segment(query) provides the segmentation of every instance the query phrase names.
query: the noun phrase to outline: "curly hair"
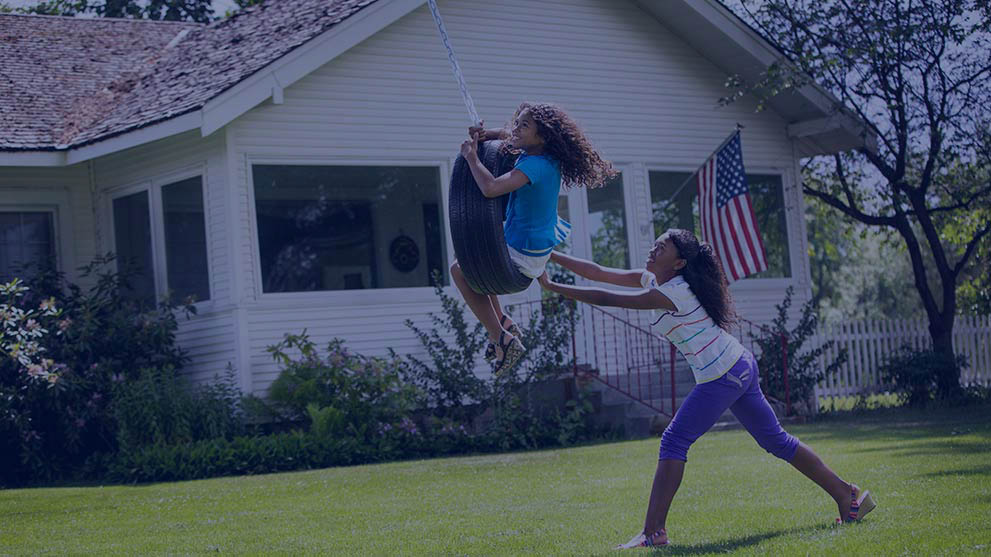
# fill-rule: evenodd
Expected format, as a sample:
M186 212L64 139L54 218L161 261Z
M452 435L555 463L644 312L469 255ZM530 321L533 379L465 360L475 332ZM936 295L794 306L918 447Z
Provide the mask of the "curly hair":
M562 183L565 187L580 186L595 188L605 185L606 181L618 174L609 161L604 160L594 148L574 120L561 108L552 104L522 102L510 122L514 122L524 111L528 111L537 125L537 132L545 143L544 152L560 164Z
M709 316L720 327L726 330L736 321L736 314L725 274L710 244L700 243L692 232L682 229L671 229L667 231L670 239L678 251L680 257L686 261L686 265L680 270L681 274Z

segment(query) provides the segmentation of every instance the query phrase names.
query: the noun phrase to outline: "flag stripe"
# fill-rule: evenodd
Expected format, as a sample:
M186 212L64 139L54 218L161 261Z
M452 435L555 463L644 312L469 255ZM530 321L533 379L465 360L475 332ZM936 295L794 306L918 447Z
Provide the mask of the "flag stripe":
M746 276L752 273L750 268L747 264L746 255L743 250L737 230L740 230L738 216L734 210L734 205L731 203L721 209L725 215L723 221L725 227L729 230L733 243L733 248L735 251L737 265L740 272L740 276Z
M747 265L749 269L754 269L753 273L758 271L755 270L759 267L759 259L754 248L754 241L751 232L752 223L748 222L743 206L742 207L740 196L736 196L732 202L734 215L741 230L741 236L743 237L745 245L741 244Z

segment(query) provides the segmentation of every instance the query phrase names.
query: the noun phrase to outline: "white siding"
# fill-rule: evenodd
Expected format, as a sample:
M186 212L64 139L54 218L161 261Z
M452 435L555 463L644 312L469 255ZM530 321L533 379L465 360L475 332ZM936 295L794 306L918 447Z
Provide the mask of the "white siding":
M57 214L55 225L57 258L60 270L66 273L67 281L79 282L78 267L91 261L96 254L92 196L89 187L89 168L87 162L67 167L54 168L38 167L0 167L0 208L15 209L27 206L54 207Z
M749 172L782 173L786 191L793 279L747 281L734 286L738 306L749 319L767 320L788 284L796 284L795 308L809 296L800 193L796 186L794 155L785 131L786 122L771 112L756 114L752 103L740 102L725 108L716 107L727 76L636 5L625 1L573 0L554 2L504 1L440 1L440 7L477 108L490 127L503 123L522 99L560 103L581 123L596 146L629 175L626 181L628 207L637 211L628 217L633 234L632 261L640 262L652 242L647 168L693 171L739 123L744 124L744 156ZM251 159L322 162L389 160L422 162L451 161L466 131L467 117L445 53L426 5L421 7L286 89L284 104L263 103L231 124L229 136L236 159L239 276L242 280L254 390L263 390L277 370L263 348L279 340L284 332L306 329L320 344L335 335L346 339L352 348L368 353L417 348L416 340L401 322L408 316L418 320L438 308L429 289L408 290L402 295L383 291L376 299L328 293L259 296L248 169Z
M115 190L148 184L169 183L171 175L192 171L202 172L204 192L211 300L197 303L198 314L188 319L182 314L178 318L177 342L192 358L185 371L196 381L212 380L216 376L224 376L228 362L234 366L241 377L242 388L250 381L246 369L238 369L238 342L235 313L230 286L232 265L228 240L228 187L227 158L223 133L200 139L198 132L189 132L96 159L94 166L94 180L98 189L99 227L103 253L112 247L111 196Z

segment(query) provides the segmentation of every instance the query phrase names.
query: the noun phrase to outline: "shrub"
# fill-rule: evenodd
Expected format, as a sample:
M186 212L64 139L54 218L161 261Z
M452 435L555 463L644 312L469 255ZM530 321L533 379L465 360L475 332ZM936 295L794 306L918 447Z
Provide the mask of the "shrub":
M216 377L214 383L194 388L170 366L142 369L137 379L118 383L114 392L113 412L116 421L118 450L126 452L152 445L173 445L220 438L229 439L246 432L242 416L240 390L235 386L233 369L229 367L225 378Z
M392 359L368 357L349 351L340 339L332 339L328 344L324 355L320 354L304 330L301 334L286 334L283 341L267 349L283 368L269 389L269 403L284 420L308 420L312 431L326 437L348 436L364 441L377 437L380 424L396 424L409 416L421 398L415 386L403 383L398 372L398 362ZM298 358L291 357L287 352L298 352Z
M408 354L402 361L403 376L426 393L427 410L439 417L471 424L478 437L476 446L496 450L530 448L576 442L599 435L591 420L592 406L581 400L568 404L564 412L540 396L536 385L557 378L571 371L570 339L577 317L574 303L555 296L542 298L539 311L531 312L527 323L519 323L524 330L527 353L520 362L515 373L481 379L473 372L487 340L482 324L476 324L470 329L464 314L464 305L446 294L440 286L434 286L444 312L440 315L431 314L432 328L429 332L419 329L410 321L405 322L420 340L429 357L424 360ZM573 283L573 276L555 276L555 280Z
M846 349L842 349L834 360L820 370L819 361L823 353L834 345L836 341L829 341L809 351L802 352L802 347L814 335L819 323L814 310L814 303L810 300L803 305L798 323L792 331L787 328L788 314L794 289L789 285L782 302L776 305L777 315L768 328L763 328L755 340L760 348L758 363L766 394L780 400L785 400L784 375L784 362L782 350L786 350L788 383L791 400L800 402L808 414L817 410L817 403L814 399L814 387L828 376L835 373L847 360L848 354Z
M954 358L947 354L930 349L916 350L906 345L885 360L880 367L880 373L883 380L892 384L894 391L902 403L911 406L925 406L933 399L938 390L938 375L948 369L963 370L968 364L965 356L957 354Z
M463 305L445 293L439 276L434 276L434 290L441 302L442 312L438 315L431 312L430 317L433 327L429 332L420 329L408 318L405 323L413 332L427 352L429 359L425 361L413 355L407 355L401 359L401 373L405 381L419 388L425 397L423 402L438 417L467 422L473 421L484 408L478 405L491 396L491 387L473 373L478 357L489 340L480 322L469 328ZM400 358L390 349L393 358ZM447 342L452 336L453 343Z
M97 453L112 453L116 448L116 423L112 403L116 384L139 378L142 369L181 369L186 358L175 342L179 306L166 299L154 310L144 311L127 296L127 273L105 272L104 267L113 264L113 256L107 255L82 268L82 277L92 279L93 286L85 290L66 281L63 274L46 267L41 268L26 285L30 288L20 302L23 307L39 307L46 300L61 311L57 325L61 336L48 335L39 339L46 357L60 365L59 377L52 388L29 379L16 359L0 358L0 481L0 485L15 485L27 482L70 477L78 472L87 458ZM193 307L187 304L185 310L192 313Z

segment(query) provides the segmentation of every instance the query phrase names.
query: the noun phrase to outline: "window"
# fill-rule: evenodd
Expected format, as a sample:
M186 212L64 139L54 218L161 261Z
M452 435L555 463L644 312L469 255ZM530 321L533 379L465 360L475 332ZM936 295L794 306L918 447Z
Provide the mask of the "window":
M786 216L781 175L747 174L747 182L759 231L763 241L768 262L768 270L746 278L779 278L791 276ZM682 228L694 231L697 236L701 234L698 216L697 185L694 178L688 184L684 184L690 173L676 172L650 171L649 176L655 237L670 228Z
M209 288L204 207L201 177L198 176L162 187L162 199L167 278L168 286L176 300L184 300L190 297L198 302L210 299Z
M54 214L49 211L31 211L29 212L0 212L0 282L5 283L15 278L31 279L39 267L54 263L55 247L53 224Z
M446 254L441 213L442 202L438 167L330 166L271 165L253 165L255 203L263 292L295 292L431 286L434 272L440 273L442 283L446 284Z
M604 187L586 190L588 203L588 225L591 243L593 261L608 267L629 268L629 255L622 175L618 175L606 183Z
M146 307L155 307L155 290L151 232L150 209L148 190L113 199L114 232L118 271L124 275L130 288L126 296Z
M192 300L198 302L210 299L205 218L202 177L196 176L113 198L113 221L118 270L127 274L130 287L127 296L147 307L154 307L156 298L168 294L176 301ZM157 268L156 263L164 263L164 268ZM158 191L159 196L150 195Z

